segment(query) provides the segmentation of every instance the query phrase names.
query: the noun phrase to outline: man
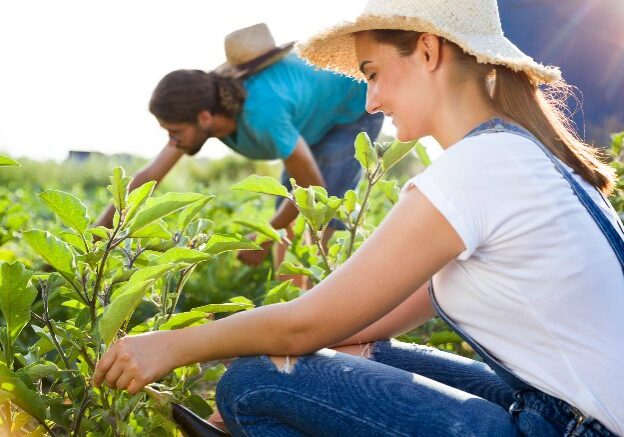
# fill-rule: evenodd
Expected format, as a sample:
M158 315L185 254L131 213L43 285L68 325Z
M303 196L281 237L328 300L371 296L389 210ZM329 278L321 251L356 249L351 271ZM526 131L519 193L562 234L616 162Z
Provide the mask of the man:
M318 185L325 187L330 195L340 196L357 185L361 174L360 166L354 158L353 141L359 132L366 131L373 140L378 135L383 119L383 114L370 115L365 112L366 86L349 78L314 69L290 52L294 42L277 46L267 26L262 23L232 32L225 39L226 63L208 73L198 70L178 70L168 74L157 85L150 102L150 111L169 134L169 141L153 162L136 174L131 189L150 180L160 181L184 154L195 155L210 137L218 138L235 151L252 159L282 159L285 167L282 182L289 187L289 177L294 178L300 186ZM291 202L280 202L270 224L276 229L287 228L299 213ZM269 243L260 251L242 251L238 256L243 262L253 265L259 264L270 251ZM97 224L110 225L114 211L110 206ZM333 222L327 236L342 223Z

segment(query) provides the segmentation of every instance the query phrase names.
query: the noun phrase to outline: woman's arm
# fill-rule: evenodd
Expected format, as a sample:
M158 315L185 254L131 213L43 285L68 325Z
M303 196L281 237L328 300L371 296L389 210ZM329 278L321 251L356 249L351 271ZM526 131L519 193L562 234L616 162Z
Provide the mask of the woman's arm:
M447 263L465 248L463 243L452 227L420 191L414 188L404 193L401 199L374 233L348 261L318 285L300 297L287 303L271 305L234 315L202 326L124 337L109 349L98 363L94 378L97 386L103 381L133 393L177 367L201 361L260 354L275 355L299 355L312 352L329 345L337 344L361 331L394 309Z
M334 347L357 344L370 343L378 340L391 338L408 332L420 326L432 318L436 314L433 309L428 291L428 281L417 290L398 306L380 319L356 334L332 346Z

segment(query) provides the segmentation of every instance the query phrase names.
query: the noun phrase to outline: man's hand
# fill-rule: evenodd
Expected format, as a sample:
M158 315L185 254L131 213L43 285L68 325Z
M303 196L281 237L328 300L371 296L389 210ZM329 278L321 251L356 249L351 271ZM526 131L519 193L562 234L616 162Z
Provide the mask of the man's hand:
M259 250L243 250L239 251L238 255L238 259L245 264L252 266L257 266L263 262L267 258L271 252L273 241L267 241L259 245L263 248ZM247 237L252 241L256 238L254 234Z
M160 331L132 336L127 336L114 343L102 357L97 364L94 375L94 385L98 388L104 381L110 388L126 389L130 394L134 394L141 390L144 386L161 378L176 367L176 357L174 336L176 331Z

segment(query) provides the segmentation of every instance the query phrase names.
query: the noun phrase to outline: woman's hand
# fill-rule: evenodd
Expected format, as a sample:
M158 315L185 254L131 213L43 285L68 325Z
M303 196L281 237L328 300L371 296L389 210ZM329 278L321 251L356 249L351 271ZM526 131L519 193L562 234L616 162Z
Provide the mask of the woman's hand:
M94 375L94 385L98 388L104 381L110 388L126 389L130 394L134 394L141 390L144 386L159 379L177 367L176 361L175 336L176 331L159 331L139 335L123 337L111 346L102 357L97 364Z

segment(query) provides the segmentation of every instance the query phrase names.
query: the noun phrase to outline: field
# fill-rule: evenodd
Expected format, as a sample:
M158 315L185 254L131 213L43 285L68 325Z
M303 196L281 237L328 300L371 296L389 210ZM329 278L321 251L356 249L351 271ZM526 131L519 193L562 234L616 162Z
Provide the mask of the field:
M94 388L91 381L95 363L111 342L124 335L204 324L232 313L293 299L303 292L290 281L280 281L280 275L305 275L313 286L346 261L378 225L397 199L400 185L430 164L424 148L418 143L372 143L362 134L355 142L355 154L366 175L357 191L349 191L343 198L329 197L322 187L296 188L290 193L276 181L280 168L269 163L255 163L232 157L217 161L186 161L157 188L150 182L128 193L129 176L145 162L128 159L121 168L110 158L95 158L86 162L42 163L0 157L0 359L0 435L125 435L181 435L170 415L170 401L181 402L202 417L208 417L214 409L214 385L226 368L223 363L206 363L179 368L144 392L133 396L107 388ZM286 234L268 225L276 196L291 199L300 211L285 261L275 269L271 259L254 268L242 264L236 257L236 251L256 248L265 240L282 241ZM437 318L400 339L429 345L473 357L473 351ZM624 213L623 132L614 135L610 157L620 179L611 201L620 214ZM335 217L347 223L347 230L335 233L326 251L320 243L328 222ZM98 215L111 201L117 210L113 229L92 226Z

